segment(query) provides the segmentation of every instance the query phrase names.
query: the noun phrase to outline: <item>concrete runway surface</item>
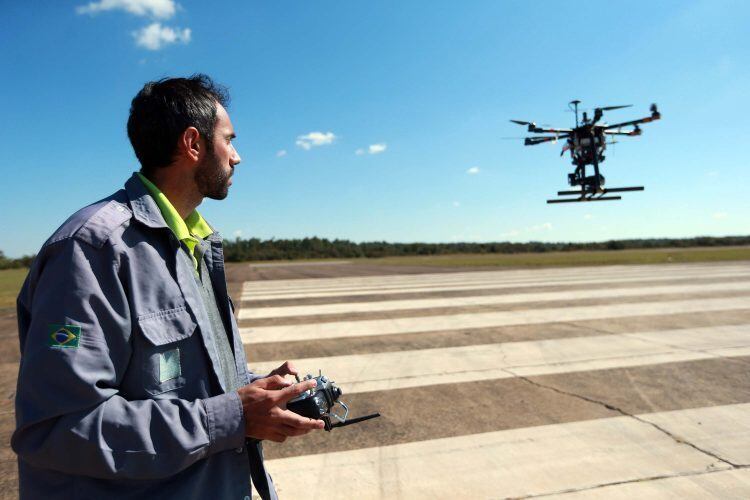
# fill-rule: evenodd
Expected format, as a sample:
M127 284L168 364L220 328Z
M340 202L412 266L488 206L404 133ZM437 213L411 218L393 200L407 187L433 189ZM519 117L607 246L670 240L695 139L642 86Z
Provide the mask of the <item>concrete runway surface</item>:
M382 268L357 264L246 268L232 273L238 305L241 331L251 369L263 374L289 358L304 372L322 371L339 384L354 416L380 410L383 417L328 433L320 432L280 444L265 443L267 463L282 499L501 498L750 498L750 262L730 263L479 271Z

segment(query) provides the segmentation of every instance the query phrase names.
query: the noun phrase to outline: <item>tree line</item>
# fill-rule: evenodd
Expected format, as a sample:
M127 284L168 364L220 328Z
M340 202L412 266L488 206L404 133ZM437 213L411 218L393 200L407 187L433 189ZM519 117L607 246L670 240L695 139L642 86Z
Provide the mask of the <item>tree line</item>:
M724 237L666 238L615 240L577 243L565 242L529 242L523 243L501 242L475 243L464 242L454 243L390 243L385 241L356 243L348 240L338 239L331 240L315 237L299 239L274 239L262 240L257 238L228 240L224 242L225 260L229 262L308 259L343 258L373 258L403 256L421 256L463 254L500 254L562 252L585 250L611 250L735 246L750 245L750 236L729 236ZM19 258L7 258L0 249L0 269L24 268L29 267L35 256L30 254Z
M730 236L726 237L667 238L645 239L613 240L601 242L572 243L568 242L529 242L523 243L501 242L477 243L411 243L365 242L359 243L339 239L331 240L316 237L299 239L275 239L263 240L255 238L224 241L225 260L230 262L335 258L372 258L404 256L446 255L453 254L534 253L587 250L610 250L731 246L750 245L750 236Z
M35 257L35 255L31 255L23 256L19 258L9 258L5 256L4 252L0 249L0 269L4 269L25 268L30 267L31 263Z

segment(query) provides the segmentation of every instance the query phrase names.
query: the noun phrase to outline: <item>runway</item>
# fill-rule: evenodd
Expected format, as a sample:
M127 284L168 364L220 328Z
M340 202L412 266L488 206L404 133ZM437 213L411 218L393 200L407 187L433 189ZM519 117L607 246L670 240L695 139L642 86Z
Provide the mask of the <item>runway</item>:
M727 263L398 274L359 276L355 263L331 266L331 277L248 281L241 287L238 319L251 370L264 374L289 358L304 372L322 371L339 384L354 416L380 410L382 418L265 447L268 466L282 498L526 498L542 496L556 498L746 498L750 496L750 262ZM285 276L305 275L304 265L282 270Z

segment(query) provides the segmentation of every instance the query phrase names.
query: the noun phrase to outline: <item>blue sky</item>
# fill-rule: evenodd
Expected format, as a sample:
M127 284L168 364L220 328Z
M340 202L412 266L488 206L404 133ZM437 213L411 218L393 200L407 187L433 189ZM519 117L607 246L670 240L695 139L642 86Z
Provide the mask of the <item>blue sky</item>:
M130 100L147 80L203 72L229 87L233 98L229 111L238 134L235 145L242 156L229 197L222 202L206 201L199 209L226 237L293 238L312 236L369 241L586 241L625 238L750 234L749 179L747 154L750 108L750 3L741 1L580 2L464 1L256 1L86 0L50 2L4 2L0 26L0 95L4 96L0 133L3 195L0 199L0 248L10 257L33 252L75 210L115 191L138 166L124 131ZM604 170L608 186L646 185L643 193L627 193L621 202L548 206L544 201L565 186L570 160L558 157L562 144L529 147L501 137L524 135L524 129L508 122L511 117L564 127L572 125L566 102L576 98L589 107L632 103L635 107L606 115L608 121L646 116L651 102L658 102L664 120L643 126L644 136L624 139L608 152Z

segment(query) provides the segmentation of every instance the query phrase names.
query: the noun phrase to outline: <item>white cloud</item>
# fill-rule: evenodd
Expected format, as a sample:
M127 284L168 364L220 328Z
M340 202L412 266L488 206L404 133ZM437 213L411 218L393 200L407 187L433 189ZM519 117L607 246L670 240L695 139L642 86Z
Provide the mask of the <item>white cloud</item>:
M453 201L452 205L455 207L459 207L460 206L460 202L458 201Z
M101 0L76 7L77 14L88 14L93 15L104 11L121 10L137 16L146 16L158 19L168 19L175 15L176 9L176 5L174 0Z
M336 138L335 134L331 132L323 132L315 131L307 134L298 136L295 144L299 147L305 150L309 150L313 147L332 144Z
M233 232L233 235L236 237L234 238L238 238L242 237L243 233L243 231L238 229Z
M282 150L277 151L276 156L277 157L283 157L287 155L287 151L282 149Z
M479 167L474 166L470 168L465 172L470 175L475 175L479 173L480 171Z
M534 232L550 230L552 229L552 224L548 222L545 223L533 226L530 227L525 230L529 232Z
M166 26L162 26L161 23L155 22L137 31L132 33L138 46L142 47L149 50L158 50L167 45L179 42L186 44L190 42L191 36L191 30L187 28L181 30Z
M593 219L593 215L591 214L586 214L582 217L586 220L590 220Z
M715 212L712 217L717 220L722 220L728 218L728 213L724 212Z
M368 151L370 155L378 154L384 152L387 148L387 144L385 143L376 143L378 144L373 144L368 147Z
M383 152L387 149L387 143L377 143L375 144L369 145L367 149L363 148L359 148L355 150L355 155L360 156L367 154L373 155L375 154L379 154Z
M519 235L520 233L520 231L516 229L512 229L512 230L500 234L501 237L514 237Z

